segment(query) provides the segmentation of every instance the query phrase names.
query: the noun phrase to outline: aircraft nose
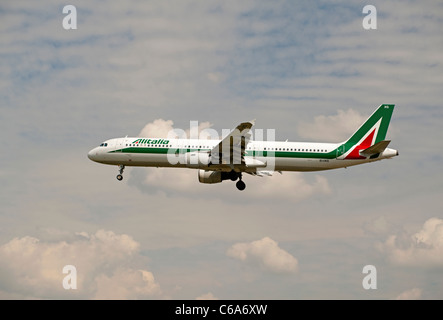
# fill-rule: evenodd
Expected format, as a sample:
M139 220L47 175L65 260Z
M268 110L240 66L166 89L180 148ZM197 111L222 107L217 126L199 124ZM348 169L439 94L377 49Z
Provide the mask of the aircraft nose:
M96 154L95 149L93 149L89 151L87 155L89 159L94 161L96 158Z

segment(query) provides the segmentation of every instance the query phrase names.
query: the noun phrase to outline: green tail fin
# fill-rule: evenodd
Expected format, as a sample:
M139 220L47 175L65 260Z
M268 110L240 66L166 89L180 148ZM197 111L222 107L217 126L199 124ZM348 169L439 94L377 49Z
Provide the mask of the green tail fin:
M394 104L382 104L360 127L352 136L337 149L337 158L346 159L364 159L359 152L385 140L386 135L389 125L394 108Z
M389 125L394 108L394 104L383 104L377 108L377 109L360 127L345 143L348 147L345 149L349 150L349 147L360 142L363 137L369 133L371 134L374 129L375 140L372 140L371 145L375 144L381 141L385 140L386 135Z

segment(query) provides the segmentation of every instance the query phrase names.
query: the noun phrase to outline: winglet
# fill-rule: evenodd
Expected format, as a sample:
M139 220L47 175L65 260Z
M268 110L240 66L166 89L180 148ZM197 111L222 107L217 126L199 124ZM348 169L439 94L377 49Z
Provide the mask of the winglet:
M253 125L255 124L255 120L251 120L253 121L245 122L244 122L238 125L238 126L235 128L241 132L243 132L245 130L250 130Z

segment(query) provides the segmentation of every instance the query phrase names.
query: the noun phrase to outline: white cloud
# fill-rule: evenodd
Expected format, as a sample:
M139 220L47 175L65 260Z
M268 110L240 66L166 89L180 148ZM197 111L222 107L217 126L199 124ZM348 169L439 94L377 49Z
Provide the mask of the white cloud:
M422 290L418 288L416 288L409 290L405 291L398 295L395 299L398 300L418 300L420 299L422 294Z
M123 269L119 268L110 276L102 273L95 278L95 282L97 289L94 296L95 299L132 299L152 297L158 297L161 292L159 284L156 282L152 273L145 270Z
M199 122L196 128L194 127L194 123L190 123L188 128L174 128L174 122L170 120L157 119L152 122L145 125L145 126L140 132L137 136L144 137L173 138L191 138L191 127L192 129L192 134L197 135L199 139L206 139L210 138L211 130L203 131L211 128L212 124L209 122ZM222 135L221 134L217 134L217 138ZM173 131L178 129L178 131ZM184 132L184 136L182 135Z
M380 216L376 218L363 224L363 229L367 232L371 234L382 235L388 235L395 228L392 223L389 222L385 216Z
M135 185L139 190L152 192L155 188L157 192L161 191L170 192L179 192L188 193L192 192L192 187L197 185L198 181L197 170L174 168L148 168L146 169L139 169L135 175L135 170L131 172L129 183Z
M249 184L248 185L248 192L252 198L258 199L265 198L271 198L275 200L279 199L294 202L298 202L318 194L323 195L328 195L332 192L327 179L320 175L314 175L314 181L311 182L306 179L307 174L298 172L284 172L283 174L275 173L270 177L253 177L250 179L257 179Z
M413 237L418 245L422 244L429 248L433 248L443 250L443 220L438 218L432 218L427 220L421 230L413 236Z
M140 132L137 136L144 137L153 137L164 138L168 137L168 133L170 133L173 129L173 122L174 121L170 120L157 119L152 122L145 125L145 126Z
M297 259L287 252L279 247L277 242L268 237L264 237L263 239L246 243L238 243L229 248L226 253L228 256L253 265L258 265L265 270L278 274L293 273L297 271L298 267L298 263Z
M129 236L124 234L116 234L112 231L98 230L95 234L79 233L75 239L69 242L63 241L45 242L33 237L27 236L13 239L0 247L0 268L2 272L0 279L0 286L12 296L22 293L25 297L48 298L93 298L104 299L108 298L127 299L159 297L161 294L161 290L152 273L146 270L135 270L133 266L141 260L139 253L139 243ZM64 290L62 283L65 276L62 272L64 265L74 265L77 271L77 290Z
M438 218L431 218L426 221L420 231L412 235L393 235L389 236L385 243L378 245L379 250L387 256L388 260L397 265L420 267L443 267L443 220Z
M211 292L207 292L209 293L203 294L201 295L196 298L196 300L218 300L218 298L216 298Z
M318 141L339 142L344 140L357 130L360 125L366 120L366 117L361 115L356 111L352 109L349 109L345 111L339 109L337 115L327 116L322 115L315 118L313 123L300 123L298 127L298 133L301 137Z

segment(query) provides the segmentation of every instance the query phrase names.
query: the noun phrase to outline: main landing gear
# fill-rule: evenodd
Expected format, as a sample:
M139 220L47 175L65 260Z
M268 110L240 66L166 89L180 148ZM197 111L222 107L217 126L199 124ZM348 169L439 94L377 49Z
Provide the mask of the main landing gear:
M221 175L221 179L222 181L225 180L237 181L236 184L237 189L241 191L245 189L246 188L246 184L242 181L242 174L241 172L237 172L233 170L229 172L222 172Z
M241 191L245 189L246 188L246 184L242 181L242 174L241 172L237 172L233 170L232 171L226 172L221 172L221 181L218 182L220 182L226 180L237 181L236 184L237 189Z
M123 179L123 172L125 168L125 166L124 165L120 165L119 168L119 173L116 177L118 181L124 180Z
M238 179L239 179L236 184L237 189L241 191L245 189L246 188L246 184L242 181L242 173L239 173L238 175Z
M246 187L245 183L241 180L240 180L238 181L237 181L236 185L237 189L241 191L245 189Z

